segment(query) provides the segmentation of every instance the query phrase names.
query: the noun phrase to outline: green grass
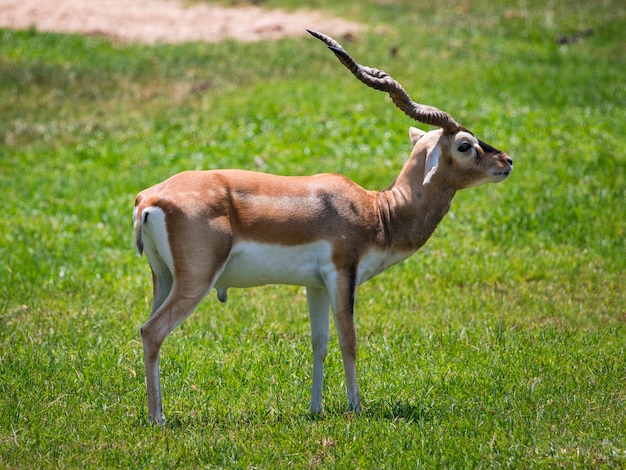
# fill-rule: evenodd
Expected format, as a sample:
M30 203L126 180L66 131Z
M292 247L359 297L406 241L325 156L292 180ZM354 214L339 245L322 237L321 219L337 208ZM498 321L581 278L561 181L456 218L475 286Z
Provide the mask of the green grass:
M99 38L0 30L0 183L3 213L0 223L0 468L207 467L472 468L626 467L626 165L625 8L622 2L490 2L318 2L310 5L368 23L370 31L344 46L361 62L384 69L400 80L416 100L442 107L486 141L510 153L517 169L505 183L459 192L448 215L427 245L415 256L360 288L357 302L358 362L364 409L359 417L347 413L341 361L335 335L328 356L323 417L308 416L311 359L304 289L287 286L232 291L225 307L212 295L165 342L162 353L162 382L168 423L162 428L149 425L139 328L148 316L151 290L148 264L133 252L131 214L135 193L181 170L226 167L255 169L282 174L343 173L370 189L387 187L410 152L406 130L411 123L381 95L357 84L322 45L310 37L252 44L223 43L152 47L115 43ZM592 27L595 34L579 42L560 46L555 39ZM295 8L299 2L276 1L264 5Z

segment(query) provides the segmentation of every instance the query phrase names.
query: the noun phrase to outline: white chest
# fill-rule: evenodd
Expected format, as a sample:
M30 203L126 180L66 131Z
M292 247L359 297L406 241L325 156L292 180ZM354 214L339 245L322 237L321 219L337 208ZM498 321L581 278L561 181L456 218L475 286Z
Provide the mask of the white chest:
M390 267L406 259L412 253L387 251L373 249L368 251L359 264L359 267L357 273L357 284L359 285L374 277Z

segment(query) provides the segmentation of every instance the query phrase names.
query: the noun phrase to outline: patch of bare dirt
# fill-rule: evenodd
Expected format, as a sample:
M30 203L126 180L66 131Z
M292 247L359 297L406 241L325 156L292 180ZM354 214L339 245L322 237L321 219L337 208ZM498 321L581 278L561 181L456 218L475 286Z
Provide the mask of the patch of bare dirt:
M298 36L306 33L306 28L324 31L337 37L352 35L365 28L362 24L328 16L321 11L301 10L290 12L253 6L228 7L206 4L194 4L186 6L175 0L0 0L0 27L15 29L34 28L39 31L103 35L117 40L146 43L177 43L193 41L215 42L226 39L249 41L276 39L288 36Z

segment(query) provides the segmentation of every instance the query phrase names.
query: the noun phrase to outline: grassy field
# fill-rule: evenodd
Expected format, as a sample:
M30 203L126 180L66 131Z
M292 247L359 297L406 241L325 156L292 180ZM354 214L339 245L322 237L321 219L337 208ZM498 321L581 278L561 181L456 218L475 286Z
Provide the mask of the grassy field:
M274 42L146 46L114 43L102 38L0 30L0 365L0 468L206 467L471 468L609 468L626 466L626 31L626 6L619 0L596 2L534 1L415 1L340 3L328 0L310 5L369 24L357 42L343 42L357 60L392 73L416 99L444 109L486 141L506 151L515 161L515 173L504 183L459 192L450 213L426 246L415 256L361 287L357 301L358 362L364 410L358 417L347 412L340 354L334 333L327 362L324 416L314 419L307 414L312 364L304 290L290 285L232 291L225 306L212 295L165 342L162 353L162 379L167 425L149 426L139 327L148 317L151 294L149 267L134 251L131 216L135 193L181 170L235 167L285 174L342 173L371 189L385 189L393 180L410 151L406 129L411 123L383 95L361 86L317 40L305 37ZM298 2L268 0L264 6L296 7ZM591 28L594 33L577 41L574 36Z

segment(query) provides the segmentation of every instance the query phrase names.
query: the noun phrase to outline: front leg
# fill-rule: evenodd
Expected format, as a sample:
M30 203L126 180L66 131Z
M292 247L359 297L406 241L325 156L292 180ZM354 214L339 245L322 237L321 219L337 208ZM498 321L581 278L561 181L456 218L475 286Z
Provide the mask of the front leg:
M343 360L346 382L348 404L351 411L360 412L361 407L356 372L356 334L354 322L354 308L356 288L356 269L337 271L336 278L334 295L331 294L331 302Z
M322 392L324 377L324 362L328 351L330 300L328 292L325 288L321 288L307 287L306 291L310 320L311 335L313 355L313 372L310 411L313 414L318 414L322 412Z

